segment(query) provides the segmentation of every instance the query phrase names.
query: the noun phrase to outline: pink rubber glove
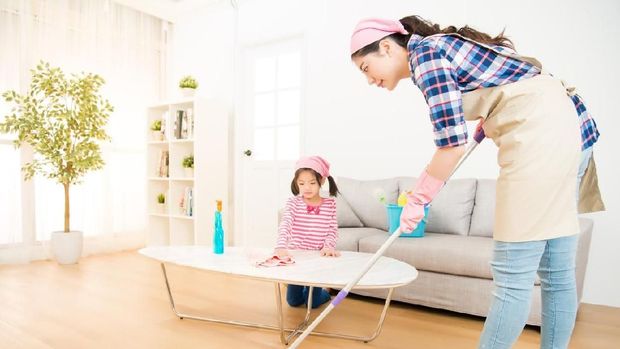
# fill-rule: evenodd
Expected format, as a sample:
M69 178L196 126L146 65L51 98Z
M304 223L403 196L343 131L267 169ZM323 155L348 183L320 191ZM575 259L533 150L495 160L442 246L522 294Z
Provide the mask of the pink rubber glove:
M444 182L429 175L425 169L418 179L413 190L407 194L407 203L401 214L400 221L400 226L401 232L405 233L412 232L417 226L424 216L424 206L431 202L443 186Z

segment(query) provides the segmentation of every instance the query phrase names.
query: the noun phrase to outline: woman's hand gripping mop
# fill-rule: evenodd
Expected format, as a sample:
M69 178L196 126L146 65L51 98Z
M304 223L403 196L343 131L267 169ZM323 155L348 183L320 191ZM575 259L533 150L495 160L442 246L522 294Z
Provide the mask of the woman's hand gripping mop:
M303 341L318 325L341 301L345 299L349 292L372 267L383 254L402 233L400 227L390 236L365 265L358 275L345 286L337 295L334 299L321 313L299 336L291 345L290 348L293 349L297 348ZM469 156L479 143L480 144L485 137L484 131L482 128L482 120L477 127L473 139L474 141L470 144L450 175L446 180L446 183Z

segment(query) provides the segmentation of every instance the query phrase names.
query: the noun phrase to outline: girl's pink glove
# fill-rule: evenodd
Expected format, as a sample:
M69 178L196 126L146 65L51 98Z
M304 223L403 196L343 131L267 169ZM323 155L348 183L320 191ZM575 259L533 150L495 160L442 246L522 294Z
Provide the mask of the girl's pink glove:
M400 221L400 226L401 232L405 233L412 232L417 226L424 216L424 207L431 202L443 186L444 182L429 175L425 169L418 179L413 191L407 193L407 203L401 214Z

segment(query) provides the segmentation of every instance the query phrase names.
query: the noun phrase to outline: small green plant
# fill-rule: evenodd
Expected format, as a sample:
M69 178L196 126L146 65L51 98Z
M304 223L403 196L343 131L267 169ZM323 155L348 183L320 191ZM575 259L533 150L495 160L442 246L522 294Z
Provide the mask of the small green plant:
M198 86L196 79L189 75L182 78L179 83L179 87L182 88L187 88L196 89Z
M184 168L194 168L194 156L192 155L190 155L183 158L182 165Z
M164 204L166 199L165 195L163 193L159 193L161 194L158 194L157 199L158 203L160 204Z
M154 131L161 131L161 120L154 120L151 126L151 130Z

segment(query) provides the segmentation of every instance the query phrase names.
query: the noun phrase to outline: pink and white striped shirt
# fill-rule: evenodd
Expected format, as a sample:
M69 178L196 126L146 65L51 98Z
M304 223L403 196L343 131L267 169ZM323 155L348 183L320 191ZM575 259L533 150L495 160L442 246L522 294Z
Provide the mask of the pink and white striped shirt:
M296 196L288 199L283 214L282 220L279 226L279 233L276 248L287 249L314 250L320 250L323 248L335 248L337 237L336 198L322 198L322 202L317 206L310 206L306 204L301 196Z

